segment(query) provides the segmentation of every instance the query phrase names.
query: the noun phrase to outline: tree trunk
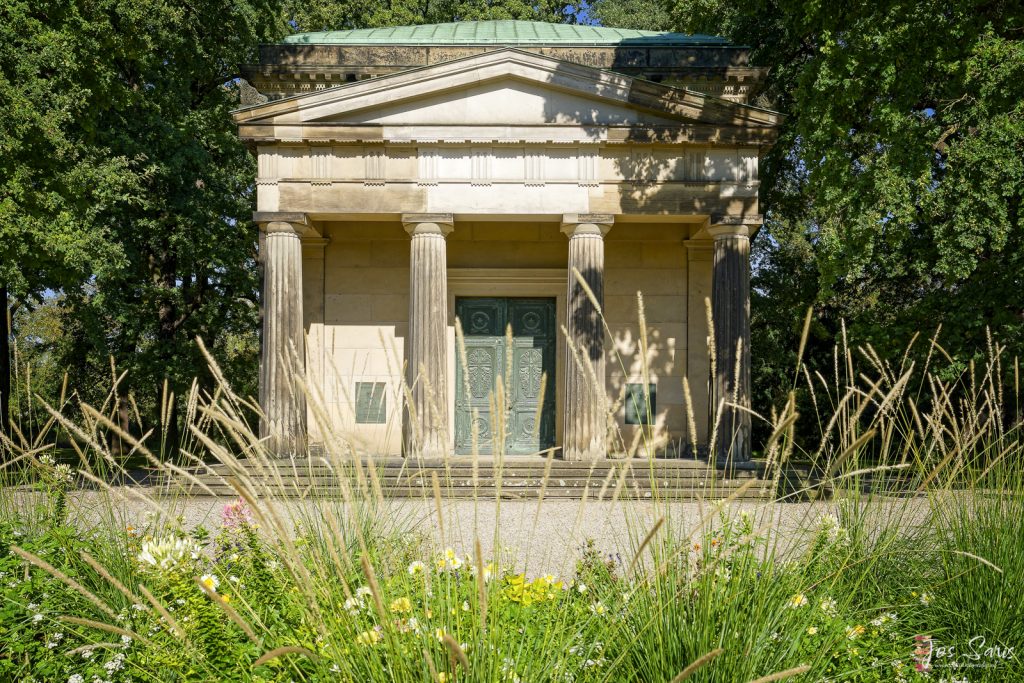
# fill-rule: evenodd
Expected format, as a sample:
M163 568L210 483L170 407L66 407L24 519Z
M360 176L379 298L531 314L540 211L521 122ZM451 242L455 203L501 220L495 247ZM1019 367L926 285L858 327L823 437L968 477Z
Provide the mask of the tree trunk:
M178 311L174 301L174 292L177 282L175 257L165 244L165 250L159 255L157 284L165 293L158 306L157 355L162 365L168 372L165 376L165 382L159 388L159 406L167 405L166 413L162 416L165 420L163 438L164 456L171 460L177 455L179 444L178 411L177 407L181 398L172 374L175 367L174 361ZM167 392L173 396L164 396L165 386Z
M0 284L0 432L6 435L10 435L10 397L12 373L10 347L10 335L11 331L10 310L8 300L8 289Z

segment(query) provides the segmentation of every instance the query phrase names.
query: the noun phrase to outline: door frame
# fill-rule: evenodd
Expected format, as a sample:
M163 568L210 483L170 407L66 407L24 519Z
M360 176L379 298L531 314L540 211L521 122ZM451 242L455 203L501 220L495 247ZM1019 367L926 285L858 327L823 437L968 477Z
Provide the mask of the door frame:
M562 329L566 324L567 269L551 268L449 268L447 272L448 366L447 370L449 422L449 450L454 454L455 432L456 367L458 351L455 335L455 297L554 298L556 319L555 384L555 448L560 449L563 442L564 370L566 358L566 346Z

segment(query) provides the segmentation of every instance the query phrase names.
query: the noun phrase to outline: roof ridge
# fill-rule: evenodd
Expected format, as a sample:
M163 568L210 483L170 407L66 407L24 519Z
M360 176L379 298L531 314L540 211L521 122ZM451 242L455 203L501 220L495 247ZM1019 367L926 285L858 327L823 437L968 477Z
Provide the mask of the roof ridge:
M712 36L626 29L593 25L582 25L541 21L491 19L487 20L381 27L298 33L283 38L284 44L347 44L356 45L371 44L406 45L497 44L501 45L540 44L617 45L621 44L696 45L728 45L728 41Z

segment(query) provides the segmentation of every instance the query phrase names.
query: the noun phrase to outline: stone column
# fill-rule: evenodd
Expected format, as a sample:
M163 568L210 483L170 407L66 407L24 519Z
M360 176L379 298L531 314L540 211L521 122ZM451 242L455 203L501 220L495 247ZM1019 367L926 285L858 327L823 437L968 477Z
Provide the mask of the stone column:
M603 307L604 277L604 237L610 229L614 219L612 215L598 214L572 214L563 217L562 231L569 237L567 309L566 323L569 345L565 370L563 445L563 459L570 461L591 461L606 457L606 404ZM577 271L592 292L596 305L577 276Z
M452 214L407 214L401 217L406 230L411 235L410 260L410 300L407 380L411 395L405 427L406 452L407 456L430 458L443 457L448 454L449 444L447 378L447 284L446 237L454 230Z
M301 451L305 448L306 426L306 400L301 385L304 369L302 246L297 226L289 222L275 221L261 224L261 262L263 270L263 328L259 390L263 418L261 422L260 437L268 437L267 446L271 454L290 455Z
M714 241L712 304L716 359L712 401L714 410L725 404L717 418L715 452L717 464L724 467L742 466L751 460L751 417L748 411L751 404L750 375L750 252L749 229L747 225L721 222L710 226L708 230Z

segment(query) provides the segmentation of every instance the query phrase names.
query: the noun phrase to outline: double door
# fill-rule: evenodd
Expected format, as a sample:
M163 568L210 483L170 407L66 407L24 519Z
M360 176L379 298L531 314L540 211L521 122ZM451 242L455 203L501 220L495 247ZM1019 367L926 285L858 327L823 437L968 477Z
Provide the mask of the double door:
M530 454L553 447L555 438L555 367L556 331L555 298L527 298L461 297L456 299L456 314L462 324L466 348L466 358L456 357L455 448L456 454L470 454L473 448L472 437L475 423L478 453L494 454L496 439L499 445L503 438L506 454ZM493 413L502 403L496 398L499 377L507 399L504 403L504 421ZM503 426L504 434L496 433Z

